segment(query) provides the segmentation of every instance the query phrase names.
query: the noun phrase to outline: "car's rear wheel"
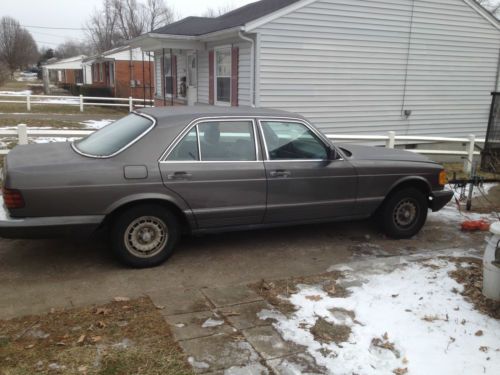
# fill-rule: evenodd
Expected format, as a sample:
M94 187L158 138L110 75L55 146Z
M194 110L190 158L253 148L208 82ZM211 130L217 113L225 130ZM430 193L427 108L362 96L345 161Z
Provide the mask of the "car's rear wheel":
M145 204L131 207L122 212L114 219L111 231L112 249L119 260L127 265L139 268L152 267L163 263L172 253L175 245L179 236L179 223L176 216L167 209L160 206L149 204Z
M423 192L415 188L403 188L392 193L383 204L378 213L378 218L379 222L382 226L383 231L389 236L397 239L410 238L419 232L425 223L427 217L428 207L427 198Z

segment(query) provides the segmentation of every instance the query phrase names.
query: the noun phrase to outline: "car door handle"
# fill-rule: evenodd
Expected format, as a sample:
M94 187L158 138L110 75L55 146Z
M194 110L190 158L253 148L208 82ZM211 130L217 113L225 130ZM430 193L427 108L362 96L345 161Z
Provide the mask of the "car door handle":
M286 178L291 176L291 172L286 170L276 170L270 172L270 177L275 178Z
M172 174L167 175L168 179L173 180L190 179L192 176L192 174L186 172L180 171L179 172L175 172Z

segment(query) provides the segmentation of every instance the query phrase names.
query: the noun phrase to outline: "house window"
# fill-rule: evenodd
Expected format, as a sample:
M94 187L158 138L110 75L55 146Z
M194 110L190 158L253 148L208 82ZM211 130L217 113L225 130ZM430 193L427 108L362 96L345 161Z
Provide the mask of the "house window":
M165 94L168 95L172 95L173 93L173 84L172 70L171 57L169 56L165 56L164 59L164 80Z
M231 95L231 48L227 47L229 48L224 48L215 50L215 85L216 95L215 95L217 103L230 103Z
M110 86L114 87L115 83L115 64L112 62L110 62L109 65L109 72Z

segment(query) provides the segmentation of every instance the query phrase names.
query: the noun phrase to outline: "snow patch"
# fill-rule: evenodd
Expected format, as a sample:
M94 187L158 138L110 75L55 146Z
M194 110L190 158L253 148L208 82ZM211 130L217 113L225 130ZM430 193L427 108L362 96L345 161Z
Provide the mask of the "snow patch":
M105 119L101 120L88 120L78 123L90 129L100 129L109 124L115 121L116 120Z
M273 324L285 339L307 347L308 353L314 357L318 365L326 367L329 372L337 374L391 374L394 370L407 368L410 374L500 374L500 322L480 313L457 292L464 288L447 274L455 269L455 265L444 260L433 260L430 264L438 267L430 267L423 263L409 263L388 273L372 274L368 271L354 276L365 279L364 285L347 288L351 293L347 298L332 298L318 286L300 286L298 292L290 297L289 301L298 309L291 317L264 310L258 315L262 318L272 318L278 321ZM310 330L319 317L333 324L346 324L352 329L348 341L340 344L317 342ZM354 312L355 318L339 319L330 309L343 309ZM306 297L312 295L321 296L313 300ZM482 336L474 335L481 330ZM385 347L379 342L388 343Z
M209 328L219 326L224 324L224 321L211 318L209 318L202 324L202 328Z
M24 96L31 95L33 91L29 90L24 90L22 91L0 91L0 96Z

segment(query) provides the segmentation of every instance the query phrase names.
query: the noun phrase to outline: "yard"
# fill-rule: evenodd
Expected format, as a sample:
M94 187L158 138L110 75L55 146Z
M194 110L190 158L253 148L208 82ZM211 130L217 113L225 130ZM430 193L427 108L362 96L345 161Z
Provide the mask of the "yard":
M3 348L2 371L6 374L21 374L36 370L43 372L103 374L128 373L121 366L125 363L146 373L177 374L192 371L183 366L186 360L196 373L258 374L332 374L415 374L498 373L500 360L500 306L484 299L481 294L481 256L484 249L485 232L461 232L458 225L466 218L496 220L497 208L491 208L487 201L499 202L500 185L486 185L475 194L474 205L480 212L465 213L450 203L442 212L430 214L428 223L419 235L409 240L396 241L385 238L368 222L342 223L185 238L169 262L157 268L145 270L126 270L114 262L103 239L26 241L22 240L0 240L0 330Z

